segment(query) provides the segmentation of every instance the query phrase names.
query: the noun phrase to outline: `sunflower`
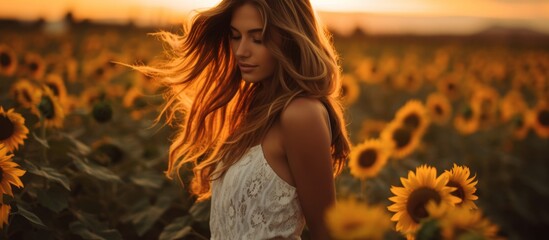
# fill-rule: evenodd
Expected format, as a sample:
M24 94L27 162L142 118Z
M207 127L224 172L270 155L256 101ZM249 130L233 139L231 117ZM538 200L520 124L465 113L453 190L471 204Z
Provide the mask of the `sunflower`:
M502 122L506 122L512 119L515 115L520 114L526 110L527 110L528 106L522 95L519 91L515 90L511 90L506 94L500 102L501 116Z
M390 154L388 145L384 143L379 140L372 139L365 141L354 148L350 155L349 165L352 175L358 178L363 179L370 177L375 177L379 172L385 165Z
M499 239L497 235L499 227L490 222L488 219L484 218L480 209L471 209L464 206L456 206L454 207L448 206L440 208L431 201L427 206L427 210L430 216L438 220L441 231L441 237L446 240L463 239L464 235L471 236L475 236L475 239ZM440 211L442 209L445 211Z
M357 137L358 137L359 141L372 138L379 138L382 131L386 126L387 122L382 120L368 119L367 119L362 122L362 125Z
M391 223L390 218L386 211L381 207L373 206L363 203L362 204L353 198L346 200L341 200L327 210L325 217L325 220L331 235L334 239L383 239L385 233L391 229Z
M25 125L25 119L18 113L14 112L14 109L9 109L6 113L1 105L0 106L0 143L5 145L9 152L13 152L13 151L18 149L19 145L23 145L29 131Z
M59 75L55 74L48 74L44 79L43 84L51 90L53 94L58 100L62 107L65 108L67 105L68 98L67 96L67 92L65 84L63 80Z
M43 76L45 72L46 67L43 59L40 55L33 53L27 53L25 56L24 61L26 69L25 70L28 74L31 77L35 79L41 79Z
M448 75L446 76L445 76L439 81L437 83L438 92L440 92L446 96L451 100L455 100L459 98L461 96L462 92L462 87L457 77L453 75Z
M18 64L16 55L6 46L4 45L0 45L0 74L3 75L10 76L14 73L16 69Z
M135 86L139 87L145 91L147 93L151 94L156 93L161 86L156 81L155 82L153 77L149 76L147 76L144 74L136 72L133 78L132 78L135 85Z
M445 125L451 117L452 113L452 107L450 102L448 98L444 95L440 93L436 92L430 94L427 99L426 104L428 111L430 119L435 123L439 125Z
M94 83L98 83L103 84L107 83L111 80L113 73L111 67L107 64L107 60L105 56L100 56L95 59L90 60L86 66L85 64L83 71L85 75L90 80Z
M417 70L413 69L407 69L398 74L394 82L394 87L397 89L405 90L412 93L417 91L422 87L423 83L423 78Z
M19 165L12 161L13 154L8 155L9 148L8 150L3 143L0 143L0 195L5 194L9 195L13 197L11 185L18 187L23 187L23 184L19 178L20 177L25 174L25 170L17 168Z
M391 121L387 126L381 133L381 137L382 141L389 144L391 151L391 156L392 156L398 159L404 158L416 150L420 143L420 136L416 132L411 129L404 126L400 123L396 121Z
M479 126L484 128L493 126L496 122L497 118L499 98L499 93L494 89L490 87L486 86L476 86L472 96L471 101L473 104L477 104L479 107Z
M401 123L405 127L411 129L414 133L414 135L418 135L421 138L425 132L430 122L428 116L427 111L424 106L420 101L416 100L410 100L403 106L399 109L395 115L395 121Z
M549 103L545 101L539 101L534 109L530 110L528 114L528 120L531 125L531 126L539 137L544 138L549 138Z
M460 134L465 135L471 134L477 131L479 127L479 117L480 107L478 104L470 103L465 105L457 112L457 116L455 116L454 121L454 126Z
M404 187L399 187L391 186L391 191L396 195L388 199L395 203L387 208L395 213L391 220L397 222L396 230L406 234L413 234L417 229L421 220L429 216L425 205L430 201L434 201L438 203L443 202L453 205L460 202L460 199L452 195L451 192L456 189L447 186L448 179L448 175L444 173L437 177L437 170L433 167L424 165L416 168L416 172L409 171L408 178L400 178Z
M80 95L80 97L78 103L79 107L86 109L91 109L94 104L105 99L106 94L103 90L102 92L98 87L87 87Z
M475 176L469 178L470 174L469 168L465 166L457 166L455 163L450 171L445 171L448 173L449 179L447 186L456 188L457 189L453 192L451 194L461 199L461 201L458 205L471 209L476 209L477 207L473 201L479 198L475 195L476 189L475 185L479 182L474 180Z
M529 110L526 110L521 113L516 113L511 121L512 123L512 134L515 139L521 140L525 138L528 134L531 127L530 120L529 122L527 118Z
M34 114L38 114L36 107L40 100L40 94L41 94L40 90L33 85L28 79L22 79L15 82L11 87L9 93L12 98L19 104L23 107L29 109L35 109Z
M116 164L122 161L124 158L125 153L124 153L123 149L119 148L120 144L114 140L110 138L104 138L91 143L92 150L89 154L90 159L96 160L99 164L106 166L112 164Z
M354 72L358 78L360 80L366 83L373 84L379 83L382 79L381 80L378 76L380 69L377 63L373 59L369 57L365 57L358 61L358 64L357 64Z
M57 98L53 94L49 87L43 87L41 100L38 106L39 112L40 110L40 114L44 119L44 124L46 128L54 127L55 128L61 128L63 125L64 117L65 117L63 109L59 103Z
M352 75L346 74L345 73L342 77L341 96L342 94L343 101L346 105L350 105L354 103L358 98L360 94L359 84L358 84L356 79Z
M142 93L140 88L136 87L132 87L126 94L123 99L123 106L131 110L131 116L134 120L138 120L141 119L146 112L147 111L146 107L148 103L145 100Z
M8 223L9 214L11 210L11 206L9 204L5 204L0 202L0 229L3 229L4 225L7 225Z
M424 75L426 80L432 83L439 79L442 74L448 67L448 65L450 57L448 50L444 49L440 49L438 50L437 50L433 57L433 61L424 68Z

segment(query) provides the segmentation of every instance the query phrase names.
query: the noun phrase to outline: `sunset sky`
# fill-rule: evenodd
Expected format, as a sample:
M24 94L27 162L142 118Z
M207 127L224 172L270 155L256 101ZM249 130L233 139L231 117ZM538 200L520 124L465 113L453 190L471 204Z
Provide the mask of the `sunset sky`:
M373 33L399 33L403 32L414 33L468 33L477 31L494 24L515 27L527 27L540 31L549 33L549 1L545 0L463 0L455 1L433 0L388 0L384 1L364 0L311 0L314 7L320 12L324 22L341 33L351 32L357 27ZM50 21L59 20L69 10L73 11L75 17L80 19L87 18L94 20L107 21L126 22L130 19L140 25L146 25L167 24L180 22L192 10L211 7L221 0L68 0L20 0L16 1L8 0L0 0L0 18L16 18L30 20L42 17Z

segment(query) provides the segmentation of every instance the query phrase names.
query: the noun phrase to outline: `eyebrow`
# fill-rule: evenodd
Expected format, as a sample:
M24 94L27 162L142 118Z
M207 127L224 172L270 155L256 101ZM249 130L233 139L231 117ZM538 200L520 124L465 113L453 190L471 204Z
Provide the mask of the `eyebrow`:
M246 32L250 33L261 32L263 31L263 28L253 28L255 29L251 29ZM235 27L231 26L230 25L231 29L232 29L238 32L239 32Z

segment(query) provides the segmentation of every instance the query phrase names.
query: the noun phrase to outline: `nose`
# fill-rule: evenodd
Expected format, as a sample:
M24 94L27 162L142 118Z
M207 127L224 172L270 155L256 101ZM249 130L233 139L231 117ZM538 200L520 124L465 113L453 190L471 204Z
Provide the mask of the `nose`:
M238 42L237 49L236 48L235 54L237 58L246 58L250 56L251 55L251 51L250 50L249 45L246 40L242 39Z

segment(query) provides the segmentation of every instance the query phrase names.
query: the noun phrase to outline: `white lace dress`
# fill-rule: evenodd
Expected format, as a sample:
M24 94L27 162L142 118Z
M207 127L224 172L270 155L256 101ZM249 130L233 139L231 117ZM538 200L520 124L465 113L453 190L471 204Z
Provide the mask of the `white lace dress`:
M216 180L212 184L210 227L212 240L249 239L299 239L305 224L305 220L298 199L296 189L280 178L272 169L265 159L261 145L256 145L248 150L241 159L228 169L224 176Z

